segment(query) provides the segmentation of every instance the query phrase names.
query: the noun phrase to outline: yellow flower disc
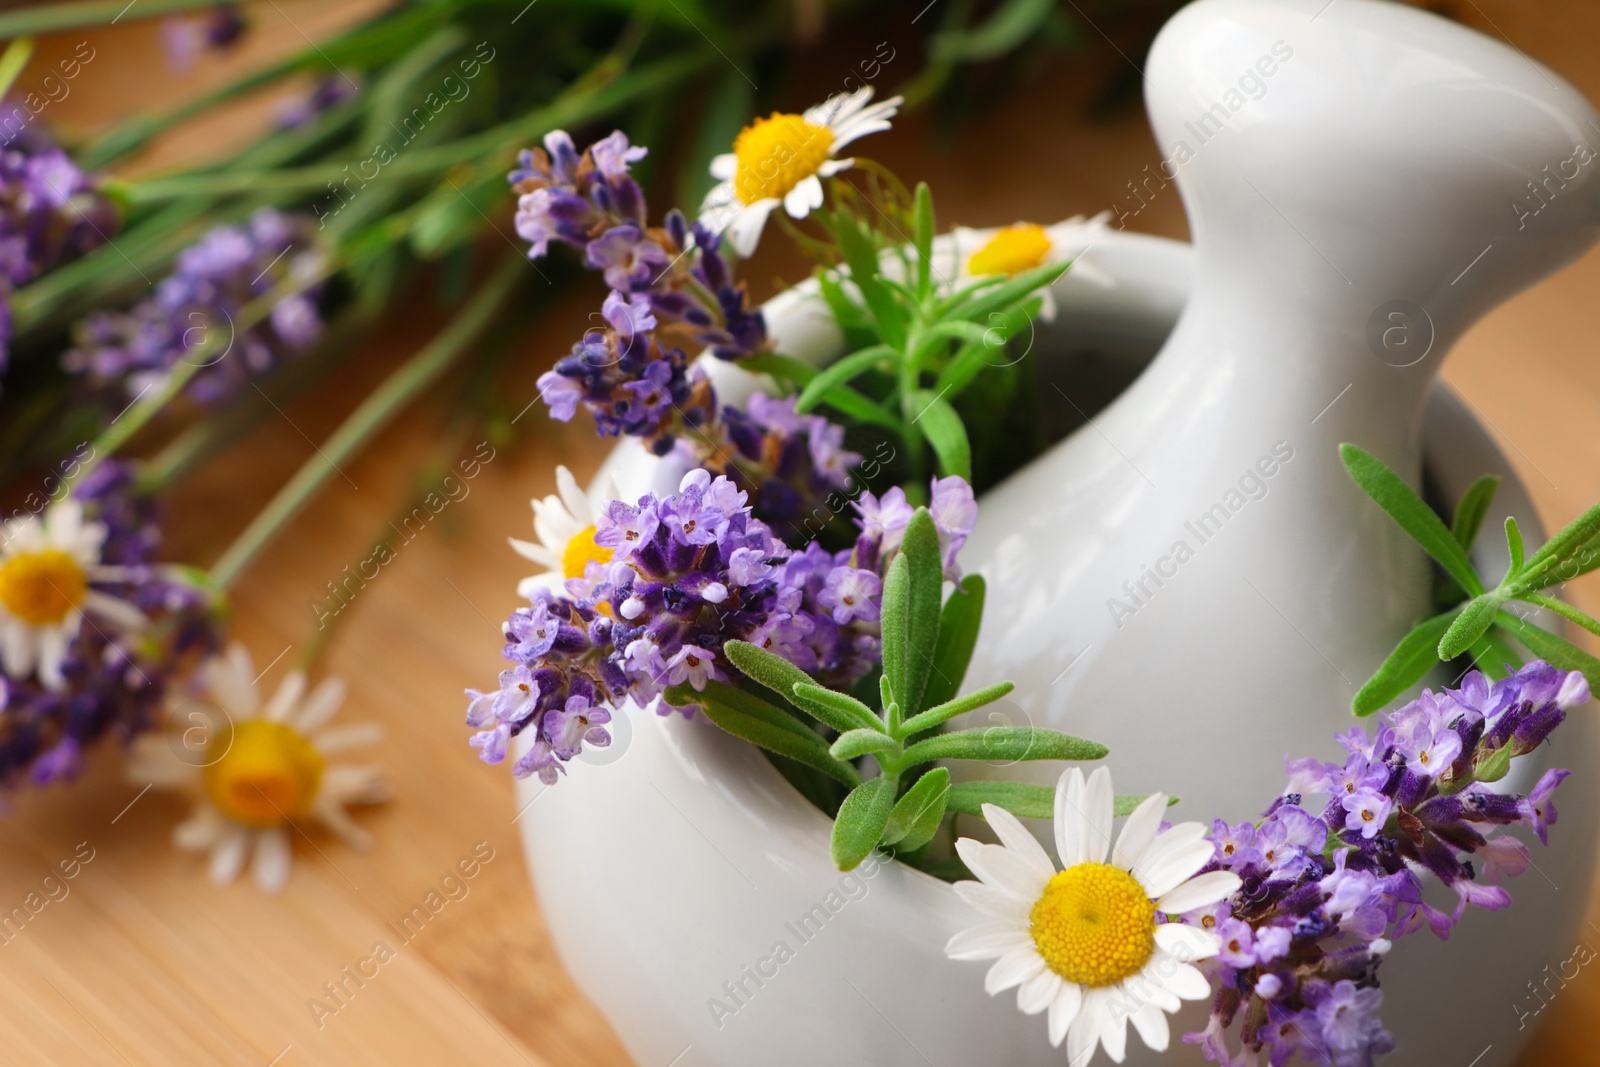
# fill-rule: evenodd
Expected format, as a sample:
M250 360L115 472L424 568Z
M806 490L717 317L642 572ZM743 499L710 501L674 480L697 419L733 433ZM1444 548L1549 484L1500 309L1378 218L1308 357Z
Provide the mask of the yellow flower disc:
M968 271L975 275L1013 275L1042 265L1054 245L1043 228L1035 224L1017 224L1000 230L981 248L968 259Z
M596 541L597 527L592 524L575 534L568 542L562 554L562 569L564 578L580 578L584 576L588 561L604 563L610 562L614 556L612 550L599 545Z
M20 553L0 563L0 602L12 615L33 626L58 625L84 598L88 589L88 579L82 567L67 553L52 549Z
M733 144L737 167L733 181L735 194L746 205L768 198L782 198L804 179L814 175L829 158L833 143L833 131L807 122L799 115L774 112L768 119L759 119L741 131Z
M216 743L224 747L224 755L203 770L203 783L208 796L230 820L256 828L280 826L308 812L316 796L325 761L305 737L285 724L253 719L236 725L229 735L220 736Z
M1100 864L1080 864L1055 874L1030 912L1031 935L1040 954L1051 969L1068 981L1093 988L1112 985L1140 972L1154 951L1155 906L1135 877L1116 867Z

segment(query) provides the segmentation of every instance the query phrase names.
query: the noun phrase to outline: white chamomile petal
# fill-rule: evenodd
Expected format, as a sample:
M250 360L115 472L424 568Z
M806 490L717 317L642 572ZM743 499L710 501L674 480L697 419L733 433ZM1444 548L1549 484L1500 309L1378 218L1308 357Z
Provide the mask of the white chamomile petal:
M290 842L286 831L282 827L263 830L258 834L252 865L252 877L259 890L268 893L276 893L282 890L287 883L291 867Z
M971 871L983 881L1020 897L1037 899L1049 878L1002 846L985 844L969 839L959 839L956 846L959 856Z
M962 881L955 884L953 888L961 899L980 912L995 918L1026 924L1033 901L979 881Z
M1140 861L1149 845L1153 842L1160 829L1160 823L1167 804L1167 794L1157 793L1149 796L1135 808L1125 821L1114 847L1111 861L1113 865L1125 870L1132 870Z
M945 947L945 953L950 959L965 960L996 959L1016 950L1030 948L1032 944L1031 938L1013 922L1003 921L983 925L959 932L950 938Z
M1181 923L1163 923L1155 928L1155 940L1158 947L1167 954L1180 959L1195 960L1209 958L1220 950L1221 938L1213 932Z
M1161 952L1156 966L1147 968L1146 972L1153 975L1162 988L1183 1000L1203 1000L1209 998L1211 991L1209 984L1200 970L1194 966ZM1157 957L1153 957L1152 962L1157 963Z
M785 210L792 218L799 219L806 217L811 210L821 206L823 202L823 189L819 178L814 175L801 180L783 199Z
M1138 866L1130 871L1154 898L1160 898L1197 872L1209 861L1214 853L1214 847L1206 837L1206 830L1200 823L1184 823L1173 827L1158 836L1147 849Z
M1047 965L1031 945L1013 951L1001 957L989 970L985 979L985 991L992 996L1018 985L1038 975Z
M1108 1056L1114 1061L1120 1063L1125 1059L1127 1010L1115 987L1090 991L1090 996L1100 1000L1097 1008L1099 1039Z
M1048 1019L1050 1043L1058 1048L1066 1036L1071 1025L1078 1016L1083 997L1082 987L1075 983L1064 982L1050 1006Z
M1130 1014L1129 1020L1146 1046L1158 1053L1166 1050L1170 1041L1170 1029L1165 1013L1156 1004L1146 1002Z
M1157 909L1170 914L1179 914L1217 903L1236 892L1242 884L1240 877L1232 872L1222 871L1213 871L1193 877L1157 900Z
M778 198L767 198L745 206L735 217L728 227L727 232L737 254L742 258L749 258L755 251L768 216L782 203Z
M251 842L252 832L244 827L234 826L223 832L211 847L209 871L212 881L219 886L230 884L237 878L245 863Z
M737 156L732 153L724 153L716 156L711 160L709 170L710 176L720 181L731 181L737 170Z
M1019 860L1035 870L1046 881L1057 872L1049 856L1030 831L1025 828L1017 818L1008 811L993 804L986 803L981 806L982 814L1003 845Z
M277 690L262 711L261 717L267 721L276 722L285 722L301 700L307 684L306 676L302 671L292 670L287 674Z
M1018 1007L1024 1014L1034 1015L1045 1011L1053 1001L1063 985L1062 977L1045 967L1039 974L1023 983L1018 989Z

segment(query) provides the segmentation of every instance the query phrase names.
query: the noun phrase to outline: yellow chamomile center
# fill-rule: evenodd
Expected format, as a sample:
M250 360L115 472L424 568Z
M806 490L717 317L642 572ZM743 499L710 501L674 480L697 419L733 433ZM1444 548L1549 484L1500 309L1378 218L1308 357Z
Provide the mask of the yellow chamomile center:
M223 814L233 821L256 828L276 827L307 812L315 800L325 761L305 737L285 724L253 719L234 726L230 739L224 734L215 742L226 749L222 757L204 769L203 780L206 793Z
M610 562L613 556L612 550L598 544L596 540L597 530L596 525L590 525L577 533L569 540L562 554L562 571L565 578L580 578L584 576L588 562L593 561L603 563Z
M31 625L43 626L60 624L72 610L80 604L88 590L88 579L82 567L68 553L52 549L19 553L0 563L0 603L14 616Z
M769 118L759 119L741 131L733 144L737 167L733 181L735 193L742 204L747 204L770 198L782 198L804 179L815 174L829 158L833 142L832 130L811 124L798 115L774 112Z
M1042 265L1052 249L1052 241L1041 226L1034 224L1017 224L1000 230L968 259L968 271L975 275L1013 275Z
M1105 864L1079 864L1053 875L1030 913L1031 935L1040 954L1050 968L1066 980L1092 988L1110 986L1140 972L1154 951L1154 904L1132 874Z

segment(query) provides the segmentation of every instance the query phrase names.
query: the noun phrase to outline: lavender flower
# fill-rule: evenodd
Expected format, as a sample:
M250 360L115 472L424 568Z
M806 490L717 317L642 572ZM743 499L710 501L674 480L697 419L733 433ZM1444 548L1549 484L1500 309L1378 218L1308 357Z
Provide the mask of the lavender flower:
M305 281L320 272L323 254L313 241L314 228L307 217L262 208L243 226L218 227L179 255L173 273L158 285L155 295L126 312L97 312L75 329L76 347L63 356L63 366L100 384L121 383L129 395L137 395L179 362L195 357L209 364L192 379L189 390L196 399L208 403L228 396L283 357L298 354L321 334L322 322L317 305L322 285L310 284L276 302L266 320L236 333L235 325L245 307L281 285Z
M1382 1000L1376 973L1393 940L1427 926L1443 939L1469 904L1495 910L1511 903L1499 879L1524 873L1530 862L1525 844L1494 831L1510 824L1532 827L1543 842L1556 816L1549 797L1569 772L1549 770L1528 797L1495 793L1487 784L1503 777L1511 759L1536 747L1589 692L1583 676L1536 661L1496 683L1473 671L1458 689L1429 692L1391 714L1372 736L1356 727L1338 738L1348 754L1342 765L1305 759L1289 762L1290 790L1275 801L1259 824L1213 824L1213 869L1231 869L1244 879L1240 892L1217 906L1184 916L1184 920L1217 931L1225 945L1212 967L1217 990L1207 1030L1184 1036L1213 1061L1228 1064L1255 1063L1261 1050L1276 1067L1296 1057L1337 1067L1367 1065L1395 1044L1377 1016ZM1423 901L1421 874L1430 873L1458 894L1453 915L1440 912ZM1330 797L1318 817L1302 806L1306 793ZM1241 1053L1231 1052L1227 1031L1240 1019Z
M117 215L110 203L99 194L94 180L84 174L59 147L31 128L0 147L0 373L5 370L12 327L8 296L16 288L26 284L60 261L102 245L117 228Z
M184 668L217 646L219 634L207 599L173 570L151 562L161 538L150 499L133 494L131 469L116 461L106 461L80 484L75 492L91 519L107 527L101 558L124 569L123 577L106 591L138 608L151 622L141 633L125 636L109 627L83 626L69 644L62 667L63 685L51 688L32 678L0 677L0 785L13 786L26 779L40 785L75 775L81 767L83 752L104 736L126 739L152 725L170 683Z
M773 651L829 685L845 688L881 660L880 618L882 573L899 548L884 549L882 533L862 531L854 548L831 553L813 542L791 550L751 510L748 496L732 479L697 468L683 478L678 492L662 499L648 494L634 503L613 500L596 521L595 544L612 552L609 561L590 560L583 577L567 580L563 594L541 586L504 624L504 656L514 663L493 692L468 691L467 724L477 731L470 742L486 763L503 762L511 738L531 730L533 740L512 773L553 783L585 745L607 745L609 713L628 699L649 707L667 686L686 684L700 691L712 680L738 682L738 673L721 652L727 640L745 640ZM947 479L935 486L955 505L947 512L960 518L967 513L958 498L972 495ZM958 543L971 527L941 528L940 535Z
M729 405L720 411L727 439L733 447L724 471L754 495L756 513L770 523L792 525L811 515L832 491L851 488L849 472L861 459L861 455L843 448L844 429L818 415L796 413L796 398L775 399L759 392L752 394L744 410Z

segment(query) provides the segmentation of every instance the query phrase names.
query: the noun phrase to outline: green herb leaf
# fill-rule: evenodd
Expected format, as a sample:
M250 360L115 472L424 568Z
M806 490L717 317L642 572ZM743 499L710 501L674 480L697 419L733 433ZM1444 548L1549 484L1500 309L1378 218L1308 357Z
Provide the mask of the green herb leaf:
M1515 584L1517 593L1523 590L1549 588L1588 573L1600 566L1600 534L1587 542L1566 552L1563 560L1540 566L1538 575L1530 576L1531 566L1525 565L1524 571Z
M959 715L996 701L1014 690L1013 682L1005 681L974 692L965 696L948 701L924 711L902 723L897 736L906 737L931 728Z
M900 558L907 560L906 645L904 651L904 688L898 697L903 712L910 715L922 709L927 682L934 666L942 603L943 563L937 530L927 509L919 506L910 520L903 536Z
M933 667L925 687L923 699L930 707L943 704L953 699L963 682L977 640L986 594L986 586L982 576L974 574L965 577L945 602L941 613L938 637L933 655Z
M1555 598L1535 593L1526 593L1520 599L1551 611L1590 632L1600 636L1600 622L1578 609Z
M986 367L1008 367L1017 362L1002 355L1005 345L1036 317L1042 305L1042 297L1035 296L1000 312L991 313L990 324L982 329L975 324L967 324L977 332L940 373L934 388L951 401L960 396ZM1000 359L991 359L998 354Z
M903 551L891 562L883 582L880 615L881 645L883 671L882 684L885 715L892 731L898 724L898 717L893 709L907 707L905 701L910 589L909 563Z
M1492 625L1503 599L1493 594L1486 594L1474 598L1464 606L1441 638L1437 650L1439 660L1450 660L1468 650Z
M1482 595L1484 590L1464 549L1431 508L1394 472L1373 455L1349 443L1340 445L1340 455L1352 479L1472 596Z
M932 39L930 49L933 63L976 62L996 58L1012 50L1038 31L1055 8L1055 0L1005 0L986 20L971 29L942 31Z
M919 779L896 803L882 834L882 844L897 845L901 851L913 851L929 841L937 831L946 810L946 798L951 788L949 771L942 767L931 770Z
M1011 305L1032 295L1037 291L1051 284L1071 267L1070 261L1046 264L1017 274L1000 284L985 288L976 296L962 296L940 317L961 318L974 322L987 323L990 313L1003 311Z
M1381 666L1356 694L1351 707L1357 716L1369 715L1383 707L1424 677L1439 661L1438 650L1440 642L1458 614L1456 609L1426 620L1418 625L1400 641Z
M1509 612L1501 610L1495 620L1536 656L1563 670L1576 670L1582 672L1592 688L1600 688L1600 660L1556 635L1521 619Z
M911 393L911 404L919 413L911 420L933 449L940 462L940 467L946 475L957 475L966 480L971 481L971 448L963 422L952 406L942 397L931 390L919 389Z
M1021 818L1050 819L1054 817L1054 787L1007 781L970 781L953 785L946 801L947 810L981 817L983 803L994 804ZM1127 817L1147 798L1147 795L1117 795L1114 802L1114 817ZM1168 797L1168 807L1178 802L1178 797Z
M838 276L826 273L819 276L819 290L833 317L847 338L856 337L876 337L872 321L865 310L844 291Z
M1508 516L1505 521L1505 528L1510 564L1506 579L1511 580L1517 578L1524 566L1524 543L1520 529L1514 517Z
M916 251L916 284L919 296L925 295L931 290L932 278L932 248L936 227L933 203L930 189L926 182L918 182L915 193L914 216L914 240Z
M1451 528L1453 536L1464 549L1470 549L1476 537L1501 480L1497 475L1484 475L1476 480L1463 495L1456 508Z
M1539 588L1552 583L1540 580L1549 575L1561 575L1557 580L1568 580L1600 563L1600 560L1582 560L1581 552L1600 538L1600 505L1595 505L1545 543L1527 562L1520 584L1529 588ZM1577 568L1568 567L1573 563L1577 563Z
M1103 758L1109 750L1103 745L1052 730L1033 727L994 727L942 734L914 744L907 749L902 761L905 766L942 759L995 760L1002 761L1063 760L1095 760Z
M797 358L776 353L759 353L741 358L740 363L741 368L755 374L765 374L777 380L790 382L802 386L814 379L818 372L815 367Z
M830 748L831 754L840 760L849 760L871 753L894 747L897 742L879 730L867 728L858 728L846 731L836 738Z
M906 314L903 307L879 280L877 252L871 240L852 216L842 212L834 216L830 228L839 244L850 272L850 278L861 293L880 340L898 349L903 349L906 339Z
M1496 624L1470 649L1476 667L1492 681L1503 679L1522 665L1522 657L1508 643L1509 634Z
M848 694L825 688L808 681L793 685L793 700L805 710L842 732L865 728L887 737L884 725L871 708Z
M877 846L894 806L896 784L888 778L880 777L857 786L842 803L833 827L831 839L831 853L837 868L843 871L852 870Z
M727 732L763 748L824 772L848 786L857 786L862 779L854 767L831 756L825 741L813 734L808 735L788 728L770 716L759 716L746 713L747 704L736 708L709 694L709 683L708 692L700 694L699 702L703 712L713 723ZM686 694L674 694L669 690L669 702L687 702ZM774 707L773 712L777 717L788 718Z
M809 411L827 394L836 387L844 385L884 361L896 359L898 352L885 344L877 344L850 354L819 371L803 389L796 403L796 410L800 412Z

